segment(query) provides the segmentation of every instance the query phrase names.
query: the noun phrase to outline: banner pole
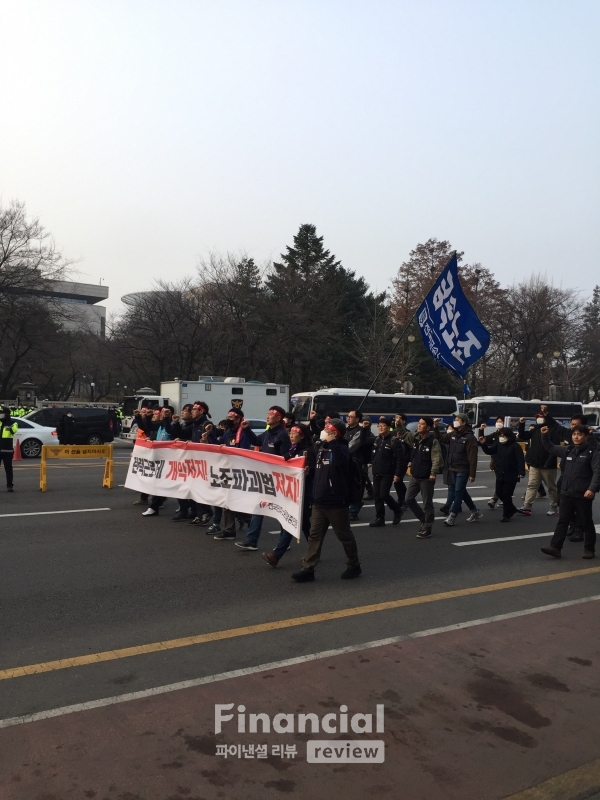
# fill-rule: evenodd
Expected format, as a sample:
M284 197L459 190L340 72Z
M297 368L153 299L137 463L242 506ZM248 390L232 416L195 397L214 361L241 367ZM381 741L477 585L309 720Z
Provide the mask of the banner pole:
M378 372L365 395L358 406L357 411L361 409L365 401L373 389L374 386L386 365L390 359L413 321L415 315L412 315L400 334L398 340L394 345Z

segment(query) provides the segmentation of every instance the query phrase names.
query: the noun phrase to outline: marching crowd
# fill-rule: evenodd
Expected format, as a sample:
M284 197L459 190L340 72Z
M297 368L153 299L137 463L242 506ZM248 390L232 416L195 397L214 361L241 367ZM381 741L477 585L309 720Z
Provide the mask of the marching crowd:
M596 534L592 514L593 498L600 488L600 450L582 415L574 415L569 428L562 427L542 404L534 425L526 429L526 419L520 419L517 434L499 418L491 435L484 436L484 425L476 434L464 413L455 413L453 423L444 428L440 420L423 415L414 433L408 430L406 417L399 413L394 419L382 416L377 422L378 436L371 433L371 420L355 409L347 414L347 423L331 415L322 420L313 412L308 425L296 422L292 414L275 405L268 410L266 432L254 434L241 409L233 407L218 425L212 424L207 403L186 404L178 417L170 407L137 410L138 437L160 441L171 440L198 442L259 451L288 459L306 458L302 531L308 543L299 570L291 576L297 582L313 581L327 529L331 526L346 552L347 564L341 578L354 578L362 574L357 545L350 523L357 520L365 498L374 500L376 518L370 527L386 526L386 505L392 513L392 525L397 525L409 510L421 523L417 539L431 538L434 524L433 492L439 476L447 487L447 498L441 510L446 528L455 526L464 503L469 512L466 521L472 523L483 518L467 489L475 481L479 451L489 455L496 480L495 493L487 505L502 508L501 522L508 523L514 515L529 516L538 493L548 493L550 502L549 516L559 516L551 543L541 551L558 559L566 537L584 543L583 559L594 558ZM257 551L264 518L181 499L173 520L203 527L218 541L233 541L240 550ZM261 555L274 568L289 549L293 536L282 528L276 548ZM166 498L141 495L136 504L147 505L144 516L157 516ZM529 474L522 507L515 506L513 499L517 484ZM243 541L237 541L237 529L247 529Z

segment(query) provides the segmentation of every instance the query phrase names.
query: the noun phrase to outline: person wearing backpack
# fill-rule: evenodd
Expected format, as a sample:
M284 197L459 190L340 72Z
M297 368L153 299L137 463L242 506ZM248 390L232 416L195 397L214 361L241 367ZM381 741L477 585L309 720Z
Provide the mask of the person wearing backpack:
M362 571L358 555L357 543L350 526L349 515L349 505L352 501L352 491L354 464L344 437L346 426L340 419L332 419L325 423L317 448L313 488L313 501L310 530L307 549L301 561L301 570L292 575L292 579L298 582L314 581L314 571L319 561L324 539L330 524L344 548L347 559L347 568L341 575L342 579L358 578Z
M385 526L385 504L393 511L393 525L398 525L402 516L400 504L392 497L390 491L395 482L402 482L407 469L409 458L407 449L402 440L392 435L391 430L391 420L386 417L380 417L378 424L379 435L375 438L372 461L374 496L376 518L374 522L369 523L370 527L380 527Z
M584 559L594 558L595 552L596 533L592 515L592 506L595 495L600 489L600 450L589 434L589 429L586 425L578 424L571 428L572 445L560 446L553 443L551 438L552 428L546 425L541 428L541 442L546 451L554 456L561 458L561 483L559 509L559 518L550 545L541 548L542 552L555 558L560 558L563 544L568 532L570 522L576 517L584 533Z
M434 420L429 416L420 418L417 425L417 432L411 449L409 465L411 472L405 499L406 505L420 521L421 526L416 538L424 539L431 537L434 518L433 496L437 474L441 472L443 467L443 458L441 446L433 431ZM419 506L416 497L420 493L424 507Z

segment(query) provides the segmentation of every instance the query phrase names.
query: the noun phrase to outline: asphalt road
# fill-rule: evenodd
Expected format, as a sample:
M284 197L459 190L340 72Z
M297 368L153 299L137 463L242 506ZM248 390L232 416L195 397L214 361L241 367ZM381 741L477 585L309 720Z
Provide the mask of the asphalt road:
M15 465L15 494L0 492L0 671L132 647L142 650L107 661L40 671L21 677L7 677L0 682L0 720L320 652L552 604L594 596L598 593L598 573L592 572L552 581L527 582L532 579L600 566L596 561L581 561L582 545L567 542L561 561L540 554L540 546L547 542L557 519L547 517L548 499L536 501L533 515L500 525L501 510L489 511L486 502L493 492L493 478L484 456L471 492L484 520L467 525L465 512L452 530L436 520L432 539L417 540L418 525L408 511L399 527L391 526L391 512L385 529L368 528L375 511L368 501L355 528L364 575L353 581L339 580L345 565L344 552L330 530L314 583L297 585L290 579L304 548L294 544L276 570L267 565L257 552L241 552L230 542L215 542L203 528L170 521L177 502L168 500L159 517L142 518L143 507L132 505L136 495L122 488L129 458L129 445L117 445L114 490L102 489L102 463L60 461L48 467L48 492L39 492L39 462L25 461ZM411 604L268 630L164 650L148 648L152 643L416 597L430 598ZM259 545L266 550L274 547L276 525L266 522ZM467 591L504 582L512 583L502 590ZM435 506L440 507L446 493L439 478ZM458 590L459 596L431 600L430 595ZM516 501L524 491L518 485Z

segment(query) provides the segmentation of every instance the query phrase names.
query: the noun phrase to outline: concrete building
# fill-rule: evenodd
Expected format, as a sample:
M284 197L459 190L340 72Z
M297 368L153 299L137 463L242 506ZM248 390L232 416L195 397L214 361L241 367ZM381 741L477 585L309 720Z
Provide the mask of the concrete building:
M109 290L107 286L58 280L49 282L49 288L43 292L43 296L54 299L64 313L64 327L70 330L88 330L100 336L105 336L106 308L97 304L107 299L109 295Z

